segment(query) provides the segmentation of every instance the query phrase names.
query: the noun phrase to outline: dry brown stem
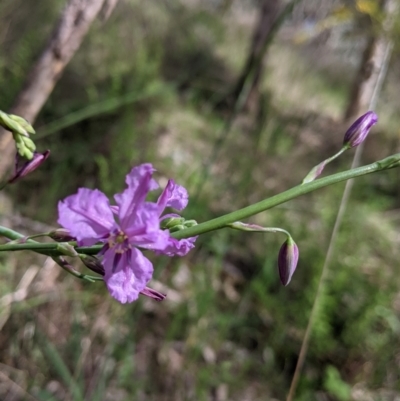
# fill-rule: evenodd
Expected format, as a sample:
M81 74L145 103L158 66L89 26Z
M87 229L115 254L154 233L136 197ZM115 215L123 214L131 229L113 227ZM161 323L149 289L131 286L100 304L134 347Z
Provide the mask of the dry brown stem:
M103 8L106 17L108 17L118 0L69 0L65 7L57 24L47 44L29 73L23 88L18 95L10 112L24 117L32 124L45 103L66 66L80 46L93 21ZM3 177L13 161L13 147L11 134L0 129L0 177Z

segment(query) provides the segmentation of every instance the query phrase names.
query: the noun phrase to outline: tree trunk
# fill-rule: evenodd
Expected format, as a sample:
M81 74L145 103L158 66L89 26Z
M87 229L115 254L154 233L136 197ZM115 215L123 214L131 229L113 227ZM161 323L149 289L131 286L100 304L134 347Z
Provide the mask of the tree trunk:
M374 93L378 84L380 73L385 62L389 41L385 31L389 29L392 24L393 16L396 5L394 0L383 0L381 3L382 12L387 16L382 31L376 34L372 34L369 39L363 55L359 69L350 92L349 102L344 114L344 121L352 120L368 110L370 102L374 97Z
M246 107L250 98L255 96L256 92L258 92L258 86L262 73L264 60L267 48L266 44L269 42L269 38L275 31L273 28L278 16L279 11L281 8L281 0L263 0L261 6L259 18L253 34L252 43L245 65L232 92L233 103L235 103L242 93L245 85L249 85L245 103Z
M91 24L104 6L107 17L118 0L69 0L49 41L38 59L30 71L23 88L18 95L10 112L22 116L32 124L58 81L64 69L80 46ZM13 161L14 148L11 134L0 129L0 177L3 177Z

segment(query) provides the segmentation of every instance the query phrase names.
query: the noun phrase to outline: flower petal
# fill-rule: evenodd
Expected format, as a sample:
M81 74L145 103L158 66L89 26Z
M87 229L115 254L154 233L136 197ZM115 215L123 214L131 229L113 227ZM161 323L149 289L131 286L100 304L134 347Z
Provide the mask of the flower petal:
M182 186L176 184L174 180L170 179L167 184L167 185L158 199L157 203L159 207L159 213L162 213L166 207L171 207L178 210L182 210L187 206L188 202L188 193L186 189Z
M167 247L163 250L156 252L159 254L163 254L169 256L185 256L189 251L195 247L194 243L196 242L197 236L195 237L187 238L179 240L175 239L176 238L170 237L168 239L168 243Z
M123 230L135 223L136 214L135 211L143 204L148 193L153 185L152 174L154 170L151 164L147 163L134 167L126 177L126 184L129 186L123 192L114 196L115 199L119 207L119 216L121 227Z
M153 267L150 261L137 249L133 247L130 251L124 252L116 263L116 254L113 249L108 250L104 256L103 263L105 270L105 274L104 279L111 296L122 303L133 302L138 298L140 292L144 290L151 278L153 273Z
M69 230L71 235L76 238L79 242L83 241L87 246L95 243L106 236L116 225L112 211L110 207L108 198L101 191L84 188L80 188L77 194L70 196L59 202L58 207L59 216L58 223L63 227Z
M155 203L145 202L142 206L135 211L134 224L124 230L125 234L128 236L128 240L131 245L153 250L163 250L168 245L169 237L169 232L160 229L160 223L158 215L158 207Z

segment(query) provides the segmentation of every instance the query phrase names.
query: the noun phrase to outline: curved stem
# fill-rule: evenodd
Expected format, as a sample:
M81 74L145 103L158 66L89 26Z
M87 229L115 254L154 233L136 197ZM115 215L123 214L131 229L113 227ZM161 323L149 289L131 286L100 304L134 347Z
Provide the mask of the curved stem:
M278 205L286 202L297 197L313 191L336 183L379 171L399 166L400 162L400 153L398 153L371 164L342 172L318 179L309 183L299 185L281 193L259 202L236 211L183 230L171 234L172 237L179 239L191 237L222 228L227 225L246 218L272 208Z
M400 166L400 152L381 160L368 165L331 175L311 182L306 184L301 184L288 190L254 204L222 216L171 234L171 236L177 239L188 238L226 227L226 226L279 205L297 197L327 186L353 178ZM29 240L23 244L10 244L0 245L0 251L32 250L38 252L53 252L52 256L57 253L57 243L40 243ZM0 235L1 235L13 240L25 237L23 235L5 227L0 226ZM79 253L90 254L95 254L100 251L103 245L97 245L90 247L81 247L75 248Z

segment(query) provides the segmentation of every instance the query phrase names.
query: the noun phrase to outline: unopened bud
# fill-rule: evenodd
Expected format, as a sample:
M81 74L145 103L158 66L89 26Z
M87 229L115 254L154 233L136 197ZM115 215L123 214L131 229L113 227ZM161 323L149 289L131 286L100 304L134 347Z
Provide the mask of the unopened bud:
M72 237L69 231L69 230L62 228L58 229L56 229L50 232L48 235L51 238L55 241L58 242L63 242L76 241L76 238Z
M378 120L377 114L372 111L369 111L363 115L356 120L345 133L343 145L349 147L353 147L357 146L363 142L367 136L372 126L376 124Z
M184 226L187 228L195 226L198 224L197 221L192 219L193 220L187 220L184 222Z
M0 126L4 127L6 130L11 131L16 137L15 133L23 136L27 136L29 135L27 131L20 123L16 121L12 118L14 116L3 112L0 109Z
M183 224L179 224L174 226L169 229L170 233L171 233L183 230L186 228Z
M292 238L293 237L289 237L285 242L280 249L278 259L279 276L281 281L284 286L288 285L297 266L299 255L299 251L297 246Z
M161 227L163 228L170 229L178 225L182 225L184 223L185 219L182 217L171 217L169 218L163 219L161 222Z
M31 160L26 160L22 158L19 154L16 155L15 170L14 174L8 181L8 183L13 183L29 174L38 168L50 155L50 151L47 150L43 153L34 152L32 156Z
M86 267L95 272L103 276L104 276L105 272L104 268L101 262L97 257L89 255L83 254L79 254L80 260L84 263Z
M25 147L29 149L30 151L34 152L36 150L36 146L32 140L28 137L23 136L22 139L22 140L24 143Z
M15 122L21 127L29 134L35 134L35 131L31 124L25 119L22 117L16 115L10 114L8 114L8 117Z
M59 252L63 255L73 257L78 256L78 254L74 247L68 243L67 242L57 243L56 250Z
M140 293L143 295L147 296L157 301L163 301L166 297L166 295L148 287L145 287Z

